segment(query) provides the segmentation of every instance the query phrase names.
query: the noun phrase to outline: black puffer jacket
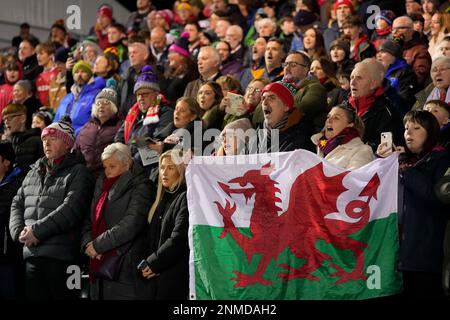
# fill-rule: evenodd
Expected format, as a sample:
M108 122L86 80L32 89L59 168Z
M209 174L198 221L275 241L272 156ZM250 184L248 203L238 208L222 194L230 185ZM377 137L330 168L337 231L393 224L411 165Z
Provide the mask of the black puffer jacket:
M16 262L21 260L21 246L18 244L13 242L10 236L8 224L9 225L11 205L13 199L23 180L23 176L19 167L16 167L7 173L3 181L0 181L0 265L7 263L7 264Z
M30 170L30 166L36 162L40 158L44 155L43 150L41 138L41 130L38 128L34 128L23 132L19 132L12 134L11 139L12 144L16 155L16 164L26 173Z
M24 247L24 259L31 257L50 257L63 260L72 261L78 257L79 247L79 234L82 222L88 211L94 187L94 178L87 169L82 155L77 152L66 155L61 164L54 166L51 170L46 169L46 158L39 159L32 167L26 176L21 187L13 200L9 227L13 240L18 241L20 233L25 226L32 226L34 235L41 242L36 246Z
M95 212L95 207L101 195L104 178L104 173L98 178L91 207L91 213L85 221L83 226L81 242L81 248L83 252L87 243L93 240L93 245L97 253L102 254L115 249L119 255L124 255L119 277L117 281L104 281L103 299L138 299L145 281L136 267L140 262L143 243L139 238L143 236L144 229L147 224L147 218L150 206L154 202L155 192L154 187L146 177L143 169L139 164L135 164L132 169L122 174L108 193L108 198L103 213L107 230L100 235L96 239L92 239L92 225ZM92 299L99 299L99 282L93 283L91 290Z

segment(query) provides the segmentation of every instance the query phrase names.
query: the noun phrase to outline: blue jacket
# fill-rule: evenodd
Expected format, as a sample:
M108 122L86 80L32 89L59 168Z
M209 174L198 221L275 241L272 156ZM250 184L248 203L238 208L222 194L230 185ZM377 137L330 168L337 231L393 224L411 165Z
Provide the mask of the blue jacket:
M72 125L75 130L75 135L77 136L80 130L91 118L91 109L97 95L106 85L105 79L101 77L96 77L93 82L86 84L82 89L77 100L75 100L73 93L67 94L61 101L55 116L54 121L58 121L65 115L69 115L72 121Z
M419 87L416 75L411 67L407 64L405 60L401 58L397 58L388 68L385 74L388 86L385 91L387 97L389 97L397 111L403 116L411 109L416 100L415 95L418 91Z

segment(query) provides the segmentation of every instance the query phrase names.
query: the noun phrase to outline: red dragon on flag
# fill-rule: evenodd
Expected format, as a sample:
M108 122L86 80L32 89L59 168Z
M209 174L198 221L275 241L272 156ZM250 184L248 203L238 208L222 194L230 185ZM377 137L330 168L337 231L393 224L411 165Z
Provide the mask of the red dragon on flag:
M377 199L377 193L380 183L379 175L375 173L359 194L359 199L348 202L345 207L345 213L352 222L334 219L326 216L338 212L337 198L348 189L343 186L343 179L350 171L345 171L337 175L328 177L324 174L322 161L298 176L295 180L290 191L289 206L285 212L276 204L282 202L277 195L280 191L275 180L270 177L273 167L269 162L258 170L248 170L244 175L231 179L226 183L218 182L221 189L231 200L234 195L243 195L247 203L254 195L254 205L250 220L250 237L241 233L232 220L237 207L227 199L224 204L214 201L223 220L224 226L220 238L229 234L245 253L249 263L255 255L261 255L261 259L254 274L246 274L238 270L233 270L234 276L230 279L235 281L234 287L245 287L256 284L272 285L272 281L264 279L263 275L270 261L277 259L281 252L288 248L298 258L306 262L297 268L285 263L278 266L284 270L277 275L283 282L301 278L313 281L320 281L312 273L323 265L325 261L329 261L329 265L336 270L331 276L339 278L335 286L349 281L365 280L364 267L364 250L368 247L367 243L355 239L349 236L365 227L370 217L370 202ZM333 261L332 257L316 248L317 240L322 240L338 249L351 251L356 261L354 268L349 272Z

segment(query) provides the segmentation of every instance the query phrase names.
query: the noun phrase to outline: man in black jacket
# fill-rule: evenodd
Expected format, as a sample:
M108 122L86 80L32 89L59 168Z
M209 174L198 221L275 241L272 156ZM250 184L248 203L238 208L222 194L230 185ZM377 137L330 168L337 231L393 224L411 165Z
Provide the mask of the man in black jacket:
M351 92L348 100L348 104L355 108L358 114L364 122L365 130L362 140L370 146L375 153L380 142L380 137L382 132L392 132L393 136L393 142L397 145L403 145L403 125L398 113L386 97L382 86L384 75L384 66L374 58L369 58L356 64L351 74L350 83Z
M21 291L19 283L23 279L21 251L21 247L12 241L9 231L8 224L9 224L11 203L13 198L16 194L23 180L23 176L19 167L13 165L15 161L15 155L11 142L1 142L0 145L0 284L0 300L10 300L20 298Z
M25 261L25 279L26 295L28 299L38 300L75 299L78 292L68 287L68 267L75 264L79 255L79 243L81 223L88 214L93 193L94 179L86 167L84 159L80 153L71 153L75 139L74 130L70 124L61 121L53 123L43 130L42 137L45 155L34 164L25 178L12 203L9 227L12 239L23 244L23 257Z
M26 129L27 115L27 108L21 104L8 104L2 113L7 135L12 144L16 155L15 164L20 167L25 174L29 171L32 164L43 155L42 145L40 137L40 128Z

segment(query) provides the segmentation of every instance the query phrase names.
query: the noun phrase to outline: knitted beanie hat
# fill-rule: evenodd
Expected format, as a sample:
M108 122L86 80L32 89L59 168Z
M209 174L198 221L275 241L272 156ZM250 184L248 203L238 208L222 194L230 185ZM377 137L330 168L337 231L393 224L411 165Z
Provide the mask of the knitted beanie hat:
M160 91L160 87L158 81L158 80L151 66L147 65L142 68L141 73L138 77L134 87L134 94L136 94L138 90L143 89L151 89L159 92Z
M113 79L108 79L107 84L106 82L106 87L100 91L97 95L95 99L95 103L96 102L100 100L106 100L108 101L117 108L117 95L116 86L117 82Z
M55 137L62 140L69 148L72 148L74 144L75 140L75 132L73 128L70 123L63 121L57 121L44 128L41 135L41 139L43 139L47 136Z
M381 10L379 14L376 16L375 20L381 19L385 21L388 25L392 26L393 22L394 18L395 20L395 15L393 11L389 10Z
M338 0L334 3L333 8L333 9L336 13L337 8L342 5L345 5L349 7L352 13L354 13L354 7L352 1L348 0Z
M403 56L402 51L402 47L396 42L388 39L384 41L380 44L379 51L389 52L388 53L397 58L401 58Z
M290 113L294 108L294 97L296 93L296 89L295 88L292 84L280 81L277 82L271 83L267 85L263 88L262 93L263 94L266 92L272 92L276 94L289 109Z
M170 46L169 51L177 53L181 55L189 58L190 57L189 48L189 33L187 32L183 32L180 37L175 43Z
M346 57L348 57L350 54L350 42L344 39L340 38L341 39L337 39L331 42L330 47L330 52L334 47L338 47L342 49L346 53Z
M73 68L72 73L74 75L80 70L84 71L89 74L90 77L92 77L93 73L91 68L89 64L89 63L86 62L82 60L80 60L75 64Z

